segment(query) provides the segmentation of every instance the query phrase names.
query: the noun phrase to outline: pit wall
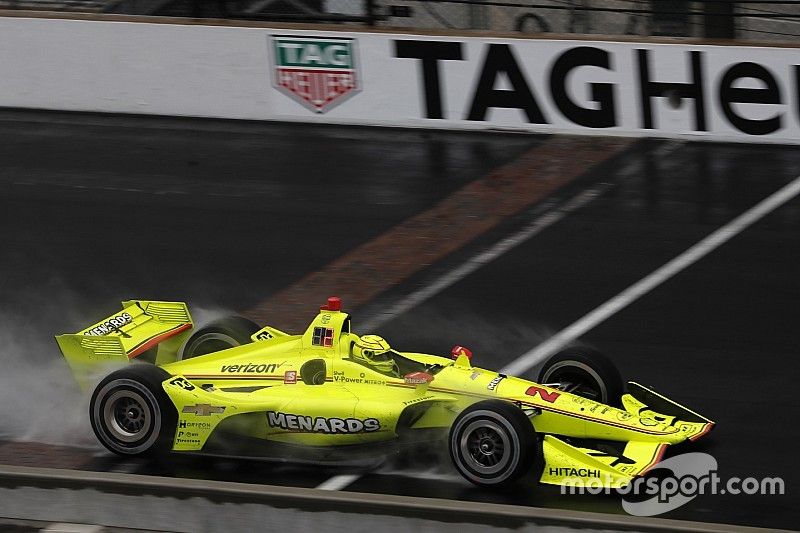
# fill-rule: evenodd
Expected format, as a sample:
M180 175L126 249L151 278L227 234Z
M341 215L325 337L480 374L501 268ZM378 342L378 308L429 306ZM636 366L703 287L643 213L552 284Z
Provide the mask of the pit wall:
M18 16L0 18L0 103L1 107L57 110L451 129L508 129L532 132L673 137L725 141L797 143L800 139L800 48L670 43L535 39L324 30L130 21L27 18Z

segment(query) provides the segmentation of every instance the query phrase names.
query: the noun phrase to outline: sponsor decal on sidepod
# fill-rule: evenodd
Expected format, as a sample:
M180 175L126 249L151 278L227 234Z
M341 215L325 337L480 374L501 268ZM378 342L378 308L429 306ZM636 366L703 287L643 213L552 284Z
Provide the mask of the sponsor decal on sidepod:
M380 430L380 421L374 418L360 419L350 418L344 419L336 418L314 417L287 413L268 411L267 416L268 425L273 428L297 432L333 434L350 434L372 432Z

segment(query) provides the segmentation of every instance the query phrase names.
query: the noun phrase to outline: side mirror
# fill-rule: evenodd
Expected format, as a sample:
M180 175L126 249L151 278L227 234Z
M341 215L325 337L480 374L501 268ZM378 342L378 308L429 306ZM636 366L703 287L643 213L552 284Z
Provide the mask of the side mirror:
M451 353L451 358L455 360L459 358L460 356L464 356L471 361L473 354L471 350L465 347L457 345L452 348Z

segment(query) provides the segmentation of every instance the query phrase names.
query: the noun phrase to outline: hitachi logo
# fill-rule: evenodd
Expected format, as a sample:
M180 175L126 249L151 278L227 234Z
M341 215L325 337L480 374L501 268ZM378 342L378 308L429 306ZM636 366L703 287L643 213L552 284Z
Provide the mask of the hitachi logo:
M547 469L550 476L569 477L600 477L600 471L596 469L561 467L553 468L551 467Z
M276 372L277 369L281 367L283 363L259 364L250 363L235 365L221 365L221 372L232 373L261 373L268 374Z

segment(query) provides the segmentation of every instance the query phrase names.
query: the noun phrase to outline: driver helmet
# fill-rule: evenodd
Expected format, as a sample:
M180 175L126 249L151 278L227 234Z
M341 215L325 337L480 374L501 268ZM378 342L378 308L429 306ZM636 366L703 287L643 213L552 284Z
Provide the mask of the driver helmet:
M386 340L377 335L364 335L357 338L353 345L352 353L354 358L358 361L374 368L379 372L390 373L394 371L395 364L394 360L391 356L390 346Z

